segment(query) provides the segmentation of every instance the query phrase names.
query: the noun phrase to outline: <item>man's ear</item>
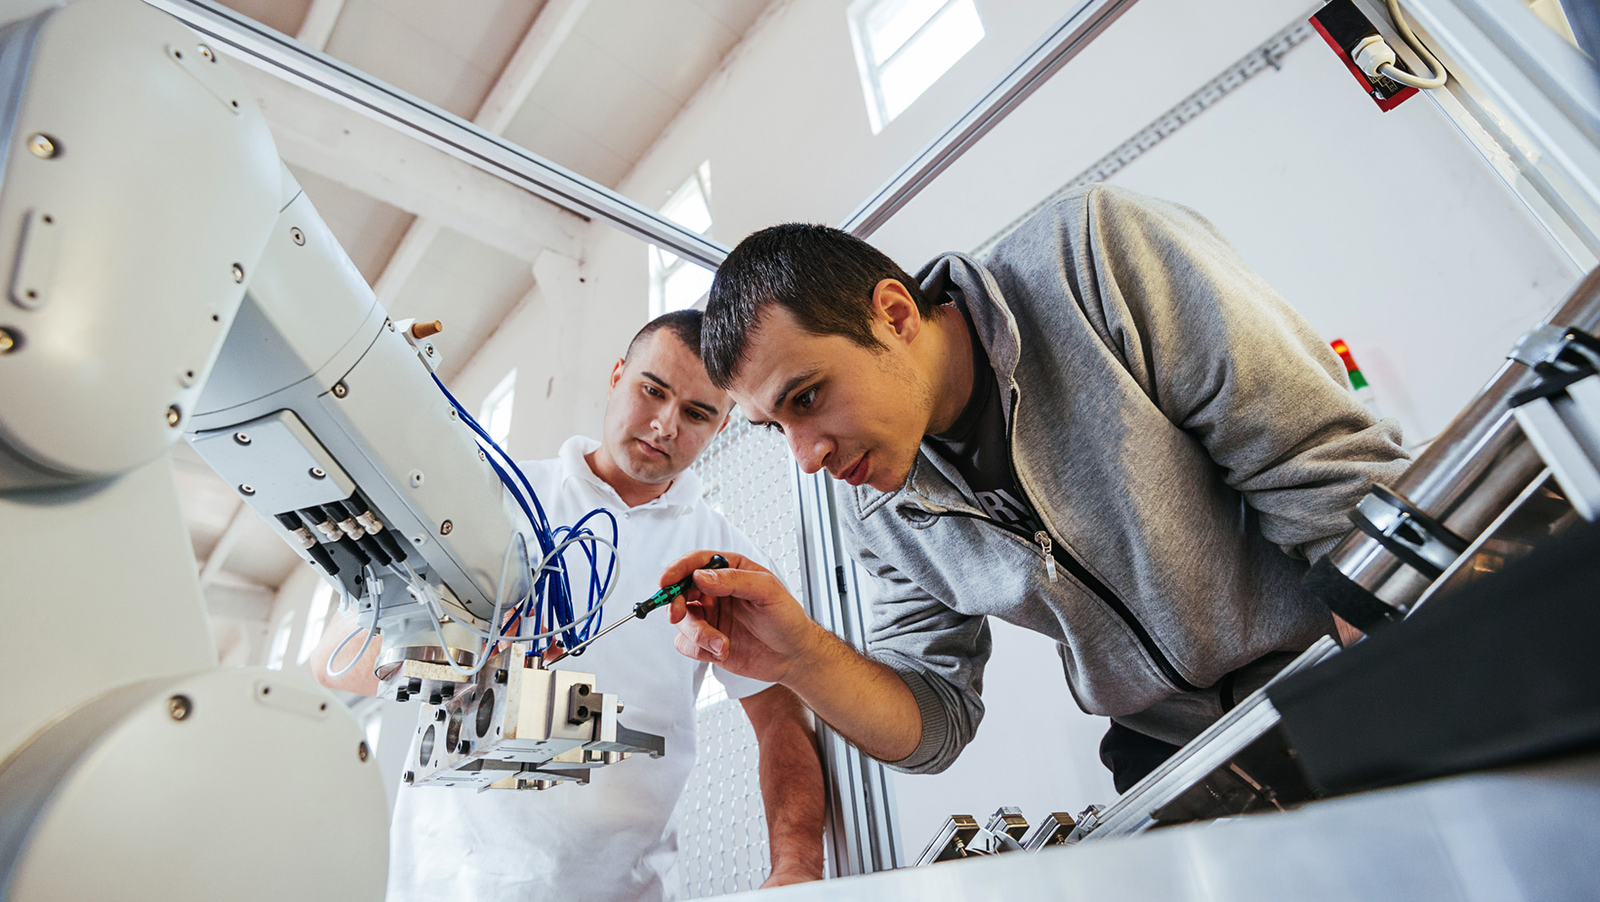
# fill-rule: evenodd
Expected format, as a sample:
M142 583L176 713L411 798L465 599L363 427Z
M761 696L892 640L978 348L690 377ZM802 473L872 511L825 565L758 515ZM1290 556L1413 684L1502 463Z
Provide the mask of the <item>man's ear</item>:
M911 342L919 332L923 321L916 302L901 282L894 279L883 279L875 286L872 297L875 319L886 324L891 334L903 342Z
M619 382L623 374L626 362L624 358L619 358L614 365L609 379L607 395L609 399L611 393Z

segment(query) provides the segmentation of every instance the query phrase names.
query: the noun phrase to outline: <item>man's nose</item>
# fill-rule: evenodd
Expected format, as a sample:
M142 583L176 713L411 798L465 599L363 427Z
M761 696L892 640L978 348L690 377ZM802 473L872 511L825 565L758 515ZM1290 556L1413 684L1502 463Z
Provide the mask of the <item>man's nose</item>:
M659 411L652 421L652 428L656 433L664 438L674 438L678 428L677 416L674 411Z
M831 448L831 444L821 438L795 430L788 433L788 438L791 451L797 463L805 474L817 473L823 467Z

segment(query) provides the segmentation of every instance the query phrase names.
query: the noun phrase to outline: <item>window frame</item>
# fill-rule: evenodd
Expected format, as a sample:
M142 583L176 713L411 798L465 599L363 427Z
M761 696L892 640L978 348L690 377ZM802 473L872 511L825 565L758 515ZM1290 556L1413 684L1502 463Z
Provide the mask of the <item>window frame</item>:
M900 114L890 115L881 80L881 74L920 40L932 25L959 3L969 3L982 24L977 8L977 0L946 0L902 42L898 48L881 62L874 62L869 41L866 34L865 22L872 9L892 0L854 0L847 9L846 16L873 135L878 134ZM950 62L943 72L929 83L900 113L908 109L961 58L971 51L970 47L963 54ZM986 29L979 41L988 34Z
M685 267L701 265L651 243L647 252L649 268L649 319L654 319L670 311L666 309L666 287L671 278ZM690 175L669 197L661 208L663 213L677 205L692 191L697 192L710 218L711 203L710 164L709 158L695 168ZM696 300L682 309L695 307L705 300L707 293L702 293ZM708 235L714 223L713 218L699 234Z

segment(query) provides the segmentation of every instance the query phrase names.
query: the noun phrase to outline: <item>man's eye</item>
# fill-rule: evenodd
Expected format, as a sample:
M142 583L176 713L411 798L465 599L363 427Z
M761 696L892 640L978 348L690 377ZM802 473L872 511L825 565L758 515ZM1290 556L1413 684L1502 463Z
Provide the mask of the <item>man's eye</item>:
M644 390L650 395L654 397L662 397L662 393L654 386L649 384L644 384Z
M773 430L783 434L783 429L781 424L775 421L770 421L759 424L764 428L768 430Z
M809 408L816 400L818 389L812 388L798 395L794 400L795 405L802 408Z
M691 410L688 414L690 418L698 422L703 422L708 419L707 415L697 410Z

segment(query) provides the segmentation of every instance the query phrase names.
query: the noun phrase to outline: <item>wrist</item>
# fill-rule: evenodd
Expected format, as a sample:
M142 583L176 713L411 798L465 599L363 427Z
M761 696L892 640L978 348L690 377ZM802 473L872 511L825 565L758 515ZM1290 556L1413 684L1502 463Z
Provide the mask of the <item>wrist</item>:
M794 652L789 656L789 665L783 683L802 697L806 697L806 691L816 678L829 672L828 664L842 644L836 636L814 622L806 619L804 630L796 643Z

